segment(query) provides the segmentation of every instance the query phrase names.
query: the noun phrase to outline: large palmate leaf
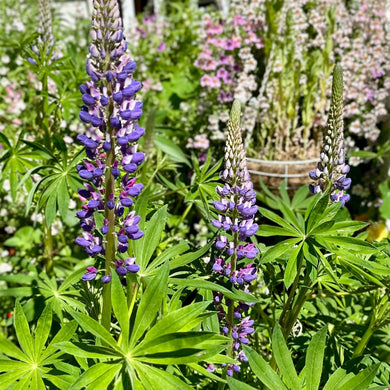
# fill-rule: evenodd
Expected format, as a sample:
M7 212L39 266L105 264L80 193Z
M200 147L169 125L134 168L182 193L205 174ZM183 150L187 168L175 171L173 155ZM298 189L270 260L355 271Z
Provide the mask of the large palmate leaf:
M362 390L367 388L373 380L378 369L379 365L375 364L364 369L356 375L340 367L330 376L324 387L320 387L323 368L323 363L326 339L326 327L323 328L312 337L307 350L305 362L305 366L298 377L295 367L281 330L278 324L274 329L272 337L272 349L279 371L275 371L270 364L265 361L264 358L252 349L244 345L243 348L248 359L251 368L256 376L265 386L271 390L295 389L300 390L318 390L322 388L325 390L341 389L346 390ZM247 387L239 382L227 380L231 390L247 390Z
M5 389L13 385L13 389L17 388L34 390L46 388L44 384L43 379L47 380L59 388L67 390L72 382L78 377L78 370L73 370L73 374L66 369L65 370L59 369L61 361L60 357L63 353L59 352L56 344L62 342L66 342L73 336L77 326L76 322L72 321L64 324L59 332L48 342L51 330L52 322L52 310L50 304L45 307L38 321L36 329L34 334L31 333L23 309L18 301L15 308L14 326L20 349L3 336L0 335L0 349L3 355L0 359L0 379L0 388ZM49 371L54 369L55 367L57 371L57 375L51 375Z
M123 288L118 276L113 274L111 284L114 313L118 321L117 327L120 331L116 338L115 332L110 332L95 320L84 314L70 310L71 314L84 330L92 334L98 339L101 346L90 344L64 342L56 344L61 350L78 358L89 359L92 363L78 379L72 384L71 389L81 389L84 385L88 389L103 389L102 382L107 387L116 381L128 381L136 388L144 389L157 388L157 383L164 384L178 388L185 388L186 384L178 378L153 365L160 367L175 364L193 364L206 360L212 362L230 362L230 359L219 354L226 348L227 338L212 332L198 332L191 330L205 319L208 314L205 309L211 302L203 302L169 311L166 315L161 315L160 310L162 303L166 301L169 270L169 261L157 268L158 272L150 278L135 312L128 308ZM107 375L102 377L106 369ZM141 378L141 383L136 379ZM144 381L146 375L148 380Z

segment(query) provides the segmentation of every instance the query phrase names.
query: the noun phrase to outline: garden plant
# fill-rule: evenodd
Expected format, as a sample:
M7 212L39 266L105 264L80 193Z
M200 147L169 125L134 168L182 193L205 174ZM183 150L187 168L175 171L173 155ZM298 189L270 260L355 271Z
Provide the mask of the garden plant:
M12 0L0 3L1 60L0 141L0 389L123 390L231 389L356 390L390 389L390 249L388 233L390 214L389 150L386 100L389 93L389 48L382 1L232 0L227 16L212 7L204 9L189 0L174 0L157 9L161 14L141 14L138 20L122 21L119 0L93 0L90 19L76 16L72 25L63 24L59 10L48 0ZM249 157L298 161L308 152L314 163L305 171L306 182L293 190L284 180L277 189L253 176Z

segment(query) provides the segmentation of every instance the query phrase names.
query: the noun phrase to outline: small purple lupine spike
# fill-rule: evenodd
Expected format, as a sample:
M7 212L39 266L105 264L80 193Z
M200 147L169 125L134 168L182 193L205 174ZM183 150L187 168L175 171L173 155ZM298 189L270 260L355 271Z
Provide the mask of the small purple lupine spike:
M256 268L253 263L245 264L245 259L255 259L260 251L252 244L244 241L258 231L258 225L253 221L258 210L256 203L256 195L247 170L245 153L242 142L240 123L240 104L236 100L233 104L227 131L227 139L225 151L225 168L220 175L225 185L216 187L216 192L220 197L220 201L214 201L214 206L218 214L218 219L212 220L212 225L218 229L222 229L227 232L228 236L218 234L214 245L222 253L211 261L212 270L228 280L236 287L248 293L248 284L257 279ZM243 302L235 302L229 299L224 299L229 312L225 312L221 297L218 296L218 300L214 296L214 301L219 311L218 318L223 323L222 332L230 338L232 352L230 357L235 357L240 361L245 361L246 357L241 349L241 344L248 344L249 340L247 336L251 331L247 332L249 317L243 318L242 312L249 310L250 305ZM239 372L241 367L237 364L229 364L226 368L227 376L233 376L234 372Z
M324 140L317 169L309 172L309 177L316 182L309 185L309 190L314 194L327 191L328 192L332 203L341 202L343 207L348 200L351 197L343 192L351 186L351 179L345 176L349 172L350 168L345 162L343 126L343 77L342 70L340 65L336 65L333 74L333 79L331 105L328 116L328 120L324 135Z

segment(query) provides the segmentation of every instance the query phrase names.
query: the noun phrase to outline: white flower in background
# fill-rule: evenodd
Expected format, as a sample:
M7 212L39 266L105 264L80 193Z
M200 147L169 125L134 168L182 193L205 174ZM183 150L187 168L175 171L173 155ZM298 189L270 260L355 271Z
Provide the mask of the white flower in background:
M298 320L297 320L294 325L291 331L291 334L294 338L298 337L302 334L303 328L303 327L302 323Z
M59 220L55 220L51 226L51 231L53 236L54 236L60 233L63 229L63 225L61 221Z
M276 73L280 73L283 69L282 62L280 60L276 60L274 64L273 72Z
M200 134L195 136L193 144L193 147L197 149L208 149L209 147L209 141L206 134Z
M218 130L217 130L213 132L212 131L211 138L213 140L225 140L225 138L224 133Z
M33 213L31 216L31 221L35 222L42 223L44 218L43 214L37 213Z
M72 137L65 135L63 138L64 142L68 144L73 144L74 141Z
M210 115L208 118L208 122L212 125L214 124L218 125L219 120L218 116L214 115Z
M8 214L8 210L4 208L3 208L1 209L0 210L0 217L6 217Z
M10 226L6 226L4 230L5 230L7 234L12 234L17 230L16 227L12 226L8 225Z
M221 122L226 123L229 118L229 113L227 111L223 111L220 115L220 118L219 118Z
M13 269L12 265L8 264L10 263L5 262L4 263L0 263L0 274L2 274L7 273L12 271Z
M361 196L361 195L363 191L363 186L360 184L358 184L353 186L351 192L352 194L357 196Z
M359 120L356 120L352 122L349 127L349 130L351 133L358 134L361 132L361 125Z
M69 209L73 210L74 209L76 208L77 204L73 199L70 199L69 204Z
M188 103L181 101L183 102L181 102L179 107L181 111L186 112L188 112L190 108L190 105Z
M210 261L210 257L204 257L203 260L205 264L208 264Z
M10 191L10 183L9 179L5 179L3 183L3 190L7 192Z
M2 56L0 60L3 64L8 64L10 61L10 57L6 54L2 55Z
M363 160L359 157L353 156L349 158L348 162L350 166L358 166L362 161Z

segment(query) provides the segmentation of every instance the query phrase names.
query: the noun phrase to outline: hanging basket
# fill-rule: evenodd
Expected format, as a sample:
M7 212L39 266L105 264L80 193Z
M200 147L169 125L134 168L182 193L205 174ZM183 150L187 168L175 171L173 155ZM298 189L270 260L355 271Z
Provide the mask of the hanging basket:
M277 190L284 179L286 182L286 189L293 191L304 185L310 184L311 180L308 175L309 171L314 169L319 161L319 159L296 160L292 161L282 161L264 160L252 158L247 158L247 163L248 169L255 187L258 187L259 179L261 179L268 188L272 190Z

